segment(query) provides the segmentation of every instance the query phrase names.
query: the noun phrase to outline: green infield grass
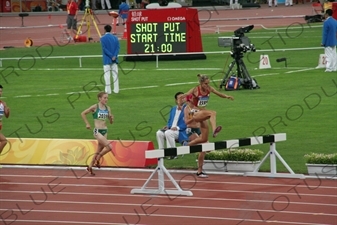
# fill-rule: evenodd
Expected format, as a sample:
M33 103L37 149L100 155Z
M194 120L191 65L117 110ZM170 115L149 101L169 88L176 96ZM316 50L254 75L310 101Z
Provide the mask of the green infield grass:
M304 155L311 152L334 153L337 148L337 73L325 73L323 69L314 69L318 64L319 55L325 52L320 48L322 27L310 27L302 25L294 29L295 26L268 30L256 29L246 35L259 51L245 54L243 59L251 76L255 78L261 88L254 90L242 90L225 93L234 96L235 100L231 101L212 95L208 108L217 111L217 123L224 127L216 139L210 137L209 142L266 134L287 133L287 140L276 144L277 150L293 170L298 173L306 173ZM1 51L1 58L21 58L10 60L2 60L0 83L4 86L3 99L11 109L11 117L3 120L3 132L7 137L34 138L93 139L92 131L86 129L80 115L83 110L97 102L96 94L104 89L100 43L74 44L62 46L46 43L45 45L28 48L15 48ZM186 92L197 84L197 73L208 74L214 87L218 87L232 59L227 52L231 49L218 46L218 37L231 36L233 33L203 34L202 39L204 52L218 52L214 54L206 54L207 60L175 61L159 61L158 69L155 62L126 62L121 55L119 61L120 93L110 95L108 104L112 109L115 119L114 125L109 125L109 140L144 140L153 141L157 147L155 132L165 125L170 107L174 105L174 94L179 91ZM196 168L195 153L173 160L165 160L166 168ZM263 53L269 56L272 69L259 69L259 59ZM79 67L79 58L52 58L57 56L82 56L82 67ZM267 153L269 144L251 146ZM126 54L126 42L122 39L120 55ZM277 63L276 58L287 58L287 68L284 62ZM278 162L278 172L287 170ZM262 167L262 171L269 171L268 162ZM83 57L93 55L99 57Z

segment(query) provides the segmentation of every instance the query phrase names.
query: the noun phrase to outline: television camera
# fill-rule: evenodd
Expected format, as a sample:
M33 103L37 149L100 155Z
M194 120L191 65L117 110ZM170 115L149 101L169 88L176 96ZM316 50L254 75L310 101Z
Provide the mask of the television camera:
M230 55L234 60L230 63L229 68L221 82L220 88L225 87L228 80L231 76L235 76L240 79L240 84L246 89L252 89L259 88L255 79L251 77L243 61L244 53L249 52L255 52L256 50L255 46L251 43L249 38L243 34L250 32L254 27L254 25L250 25L245 27L242 27L234 31L234 36L230 37L218 37L218 46L223 47L231 47ZM234 72L234 67L236 65L237 69Z

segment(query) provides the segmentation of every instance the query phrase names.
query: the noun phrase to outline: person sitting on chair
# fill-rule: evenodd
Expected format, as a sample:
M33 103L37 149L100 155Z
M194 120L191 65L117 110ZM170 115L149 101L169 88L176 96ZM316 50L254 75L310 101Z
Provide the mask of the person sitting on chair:
M166 140L167 149L168 148L172 148L176 147L176 141L177 139L179 143L183 143L183 142L188 140L188 137L186 131L187 126L186 125L184 119L184 108L185 106L182 98L183 92L177 92L175 95L176 106L172 107L170 111L169 118L167 125L160 129L156 132L156 136L159 150L160 149L164 149L164 141ZM173 158L175 157L171 157L171 159Z

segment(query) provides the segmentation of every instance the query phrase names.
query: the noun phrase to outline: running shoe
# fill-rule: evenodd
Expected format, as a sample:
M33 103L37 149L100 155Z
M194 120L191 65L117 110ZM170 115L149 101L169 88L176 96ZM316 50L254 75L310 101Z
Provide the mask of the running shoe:
M208 175L202 172L199 173L198 171L196 175L198 176L196 177L204 178L208 178Z
M88 166L86 169L89 174L91 175L95 175L93 172L92 168Z
M214 139L222 129L222 126L218 126L215 130L213 134Z
M99 160L96 160L95 165L97 168L101 168L101 166Z

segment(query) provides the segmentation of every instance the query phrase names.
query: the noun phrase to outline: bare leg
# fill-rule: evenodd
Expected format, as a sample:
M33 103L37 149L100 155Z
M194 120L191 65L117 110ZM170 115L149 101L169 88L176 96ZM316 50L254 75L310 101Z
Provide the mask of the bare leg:
M197 137L193 140L188 143L189 147L190 146L197 144L208 142L208 138L209 128L207 121L201 121L200 124L201 135ZM204 164L204 160L206 153L207 152L200 152L198 158L198 167L197 176L200 177L208 177L207 175L202 172L203 164Z
M112 152L112 148L110 144L110 143L106 146L105 147L100 153L98 153L97 157L96 155L96 159L97 163L99 163L102 157L106 154L110 152L114 153Z
M106 137L106 134L104 137L102 134L98 133L95 137L97 139L98 143L97 149L95 154L92 159L88 167L87 166L87 170L91 175L95 175L92 170L92 168L95 164L98 167L100 167L100 160L102 157L103 156L110 151L111 151L111 146Z
M98 134L97 137L96 137L99 143L102 147L101 151L97 152L96 161L99 164L100 161L103 156L111 151L113 155L111 144L107 139L107 137L106 135L104 136L100 134Z
M216 112L211 110L201 110L197 112L196 112L193 117L196 122L200 122L209 119L210 121L211 126L213 133L217 127L216 124Z
M196 172L200 173L202 172L203 164L204 164L204 160L206 153L207 152L200 152L198 158L198 171Z
M91 161L87 168L87 172L91 175L95 175L95 174L92 169L92 168L96 162L97 161L96 159L97 157L104 147L103 145L102 147L102 145L98 143L96 152L95 152L94 156L93 156Z
M207 121L204 121L200 122L200 125L201 135L190 142L187 144L190 146L195 145L200 143L204 143L208 141L208 137L209 129Z
M7 143L7 140L5 136L1 133L0 134L0 154L1 154L3 150Z

